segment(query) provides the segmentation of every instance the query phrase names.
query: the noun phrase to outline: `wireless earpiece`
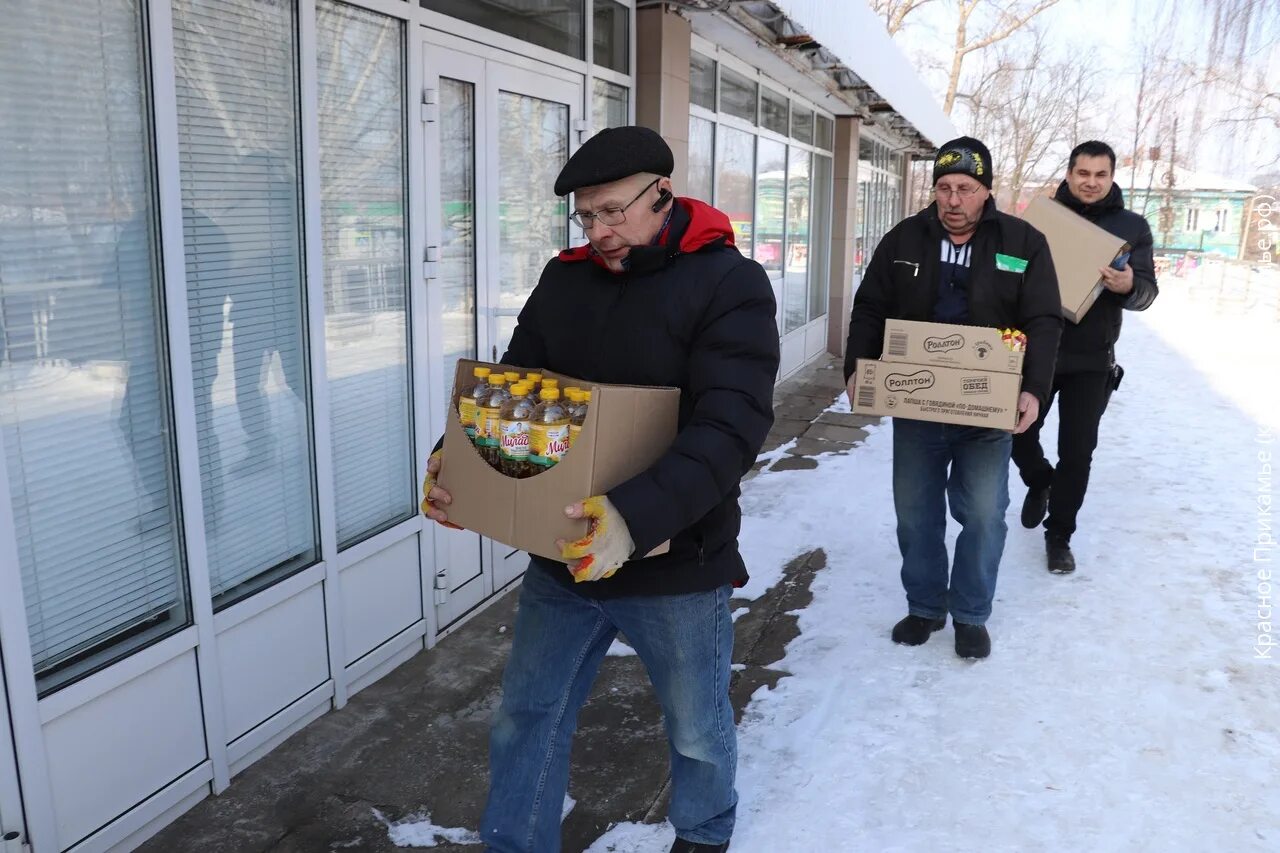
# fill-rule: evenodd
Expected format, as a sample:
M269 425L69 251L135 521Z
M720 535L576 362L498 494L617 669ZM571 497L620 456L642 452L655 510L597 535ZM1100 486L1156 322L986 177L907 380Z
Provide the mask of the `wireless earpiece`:
M662 209L673 197L671 192L666 189L662 189L657 200L652 206L651 210L656 213Z

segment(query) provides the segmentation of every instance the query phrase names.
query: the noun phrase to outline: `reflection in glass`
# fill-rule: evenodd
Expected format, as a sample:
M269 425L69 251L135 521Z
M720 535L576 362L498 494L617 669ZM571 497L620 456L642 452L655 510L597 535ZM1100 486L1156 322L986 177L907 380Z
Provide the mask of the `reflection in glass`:
M580 59L584 58L584 0L462 0L420 0L421 6L506 35Z
M776 133L787 136L787 99L785 95L781 95L766 86L760 88L760 125Z
M809 305L808 321L812 321L828 313L828 302L830 279L830 260L832 245L833 162L831 157L815 155L813 159L811 245Z
M189 623L177 502L166 357L162 341L163 301L156 249L148 96L143 78L143 29L140 2L101 0L90 8L68 9L30 0L7 4L0 34L0 262L0 421L15 528L18 565L2 569L20 575L37 687L44 694Z
M790 149L787 188L787 230L784 285L784 334L803 327L807 319L808 297L807 293L810 239L810 175L812 154L793 146Z
M713 203L714 171L714 150L715 126L713 122L695 117L690 117L689 143L688 184L686 191L689 196L709 203Z
M816 115L815 145L829 151L834 150L834 123L832 119L822 115Z
M773 285L777 306L782 307L782 289L784 252L787 178L787 145L760 137L757 143L756 181L755 185L756 225L753 258L765 268Z
M712 111L716 110L716 61L693 50L690 55L690 103Z
M593 87L593 131L598 132L606 128L619 127L629 124L628 115L628 91L626 87L614 84L598 78L594 78Z
M755 176L754 161L754 145L756 137L749 133L722 126L718 131L716 164L717 179L716 203L718 208L728 216L734 230L736 245L743 254L750 256L752 252L754 213L753 205Z
M344 547L414 515L416 510L409 398L405 208L404 72L400 21L330 0L317 2L317 50L327 379L329 384L338 540Z
M568 200L555 196L553 190L555 179L568 157L569 131L569 109L567 105L501 90L498 105L499 135L497 148L499 153L499 312L517 314L536 285L544 266L559 251L568 246ZM495 342L499 355L505 350L510 337L509 327Z
M720 111L755 123L757 118L757 95L758 83L726 67L721 67L720 72Z
M187 281L197 425L209 567L216 608L224 607L318 559L303 297L295 27L291 4L270 5L246 0L175 0L173 7L179 141Z
M623 74L630 74L629 39L629 9L614 0L593 0L593 60L595 64L608 68Z
M800 142L812 144L814 140L814 114L812 110L793 104L791 116L791 135Z
M440 77L440 136L439 169L441 209L441 238L438 271L442 301L441 324L445 383L451 383L456 371L457 360L477 358L476 320L477 271L476 267L475 126L475 91L472 83Z

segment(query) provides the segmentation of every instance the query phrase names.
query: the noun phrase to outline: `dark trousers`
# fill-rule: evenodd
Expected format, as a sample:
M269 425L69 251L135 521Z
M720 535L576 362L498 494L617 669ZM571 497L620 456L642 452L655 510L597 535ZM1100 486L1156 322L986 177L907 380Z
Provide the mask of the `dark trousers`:
M1098 443L1099 423L1107 406L1112 388L1110 372L1090 371L1056 375L1049 400L1036 423L1026 432L1013 437L1012 457L1025 484L1032 489L1051 487L1048 515L1044 525L1047 532L1069 539L1076 529L1077 515L1083 503L1088 483L1093 453ZM1059 404L1058 462L1056 468L1049 463L1040 442L1040 431L1056 396Z

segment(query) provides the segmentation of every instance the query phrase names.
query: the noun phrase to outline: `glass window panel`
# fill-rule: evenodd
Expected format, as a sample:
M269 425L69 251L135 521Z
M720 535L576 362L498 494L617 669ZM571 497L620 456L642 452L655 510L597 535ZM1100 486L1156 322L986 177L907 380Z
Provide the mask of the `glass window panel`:
M438 273L442 298L442 339L446 381L456 374L457 360L477 357L476 321L477 268L476 264L475 125L475 91L472 83L440 77L440 140L439 163L442 230Z
M692 50L690 65L690 100L692 104L714 111L716 107L716 62L702 54Z
M809 307L808 320L812 321L828 313L828 301L830 281L830 261L832 246L833 161L830 157L815 155L813 159L812 202Z
M189 623L179 527L163 332L163 299L156 250L149 101L144 79L142 12L135 0L105 0L75 8L21 0L7 4L0 36L0 250L0 421L17 541L18 566L3 568L20 574L34 668L42 695Z
M814 113L808 109L793 103L791 117L791 136L803 143L812 144L814 140Z
M754 123L757 119L757 107L758 83L726 67L720 67L720 111Z
M720 126L717 133L716 172L717 176L716 199L717 207L728 216L735 233L735 242L741 252L748 256L752 254L754 211L754 145L756 137L750 133Z
M784 334L802 327L807 320L808 300L807 292L810 242L810 179L812 154L792 146L789 153L787 192L786 245L784 283Z
M629 125L628 112L629 91L626 87L614 84L594 77L593 86L593 131L598 132L604 129Z
M715 126L713 122L695 117L690 117L690 124L688 195L709 203L713 203L714 171L714 150Z
M594 0L593 25L593 59L596 64L624 74L630 74L629 39L629 9L614 0Z
M338 540L343 547L416 514L409 393L405 208L405 87L401 22L331 0L317 2L322 245L324 254L327 380L329 384Z
M782 285L784 261L787 172L787 145L760 137L757 142L756 183L756 225L753 258L764 267L773 285L777 304L782 306Z
M568 158L569 132L569 110L567 105L502 90L499 94L498 114L499 126L499 237L500 283L499 310L504 317L514 317L532 292L548 259L568 246L568 199L555 196L552 189L556 177ZM496 343L498 354L505 351L514 322L498 324Z
M784 136L788 134L788 112L789 104L786 97L765 87L761 89L761 126Z
M246 0L175 0L173 7L180 162L192 355L206 533L215 607L222 608L318 559L308 390L300 204L295 22L291 4L267 4Z
M420 6L579 59L584 59L584 0L454 0L420 0Z
M874 145L872 141L864 136L859 139L859 150L860 168L872 165L872 159L874 155Z
M815 145L829 151L834 150L834 122L832 119L822 115L816 115Z

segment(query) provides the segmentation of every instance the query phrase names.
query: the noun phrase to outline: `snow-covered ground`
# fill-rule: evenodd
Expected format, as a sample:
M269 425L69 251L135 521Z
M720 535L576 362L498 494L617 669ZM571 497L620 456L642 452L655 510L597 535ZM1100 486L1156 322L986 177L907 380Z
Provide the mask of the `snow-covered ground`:
M1127 318L1119 355L1128 373L1105 418L1088 497L1073 544L1080 569L1065 578L1045 572L1041 533L1022 529L1016 518L1025 489L1011 471L1010 529L992 621L993 653L985 662L964 662L954 655L950 626L922 648L905 648L888 641L889 627L905 613L890 494L891 432L886 424L850 455L824 457L816 471L766 472L745 485L743 547L756 578L745 592L753 598L777 580L786 561L813 548L824 548L829 563L813 583L814 602L798 615L801 632L778 665L792 674L754 696L740 729L739 824L731 848L737 853L792 851L1241 851L1280 848L1280 652L1256 647L1273 588L1259 572L1280 568L1280 548L1255 550L1260 536L1269 537L1271 482L1262 454L1280 451L1280 376L1274 361L1280 336L1274 277L1262 282L1262 300L1223 299L1202 269L1183 279L1169 276L1153 309ZM662 853L671 842L670 826L617 826L591 846L592 853Z

